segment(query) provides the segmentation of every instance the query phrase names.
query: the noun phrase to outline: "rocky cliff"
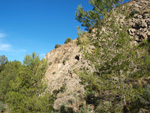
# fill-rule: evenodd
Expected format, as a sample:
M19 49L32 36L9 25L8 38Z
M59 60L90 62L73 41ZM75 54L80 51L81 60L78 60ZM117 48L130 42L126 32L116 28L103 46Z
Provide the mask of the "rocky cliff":
M130 27L128 31L129 35L133 38L134 36L135 40L135 41L139 42L143 39L149 40L150 38L150 0L136 0L134 1L129 4L128 4L131 8L131 10L130 15L134 17L132 18L131 18L126 21L126 25L128 25Z
M79 77L74 72L74 70L77 70L81 68L81 67L85 67L88 68L88 62L82 59L82 54L80 46L79 47L76 43L76 40L74 40L58 48L53 50L46 55L46 59L47 59L49 65L45 76L48 80L48 87L50 92L52 93L54 90L58 90L62 88L63 86L64 90L59 93L58 92L57 98L54 103L54 109L58 109L63 105L65 104L65 106L74 108L74 110L77 110L80 104L80 101L83 101L84 91L84 86L81 85Z
M76 44L77 39L63 45L60 47L51 51L47 54L45 58L47 59L48 63L48 68L46 72L45 77L48 81L48 88L51 93L56 90L64 89L57 94L57 98L54 103L54 109L58 110L63 105L73 108L76 111L81 104L84 100L84 92L85 94L84 86L80 84L80 80L78 75L74 73L74 70L80 70L81 67L85 67L87 70L90 69L88 62L89 61L84 60L82 56L82 50L80 46ZM128 17L124 15L121 15L119 19L122 24L128 26L129 28L127 32L128 32L131 38L135 38L134 42L137 43L141 41L143 39L150 40L150 0L134 0L122 6L123 7L124 7L129 4L130 10L126 12L128 13Z

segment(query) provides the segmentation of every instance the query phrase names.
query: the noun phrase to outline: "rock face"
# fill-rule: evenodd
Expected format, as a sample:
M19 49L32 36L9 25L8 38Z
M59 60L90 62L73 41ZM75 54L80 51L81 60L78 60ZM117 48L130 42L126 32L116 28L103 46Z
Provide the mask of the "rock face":
M133 2L128 5L130 6L132 11L131 12L130 14L132 14L133 18L127 20L126 25L128 25L130 27L128 31L129 35L132 37L134 37L137 42L139 42L143 39L150 41L150 0L134 0Z
M48 90L52 93L56 90L62 90L57 94L57 98L54 103L54 108L55 110L59 110L62 105L65 105L67 107L73 108L74 111L77 111L79 107L84 101L84 95L85 93L84 86L80 84L80 81L79 76L74 73L74 70L78 70L82 67L84 67L88 70L92 69L89 66L88 61L85 61L82 57L82 50L80 46L77 46L76 41L78 40L74 40L58 48L53 50L47 54L45 58L47 59L48 63L48 68L45 77L48 81ZM150 41L150 0L134 0L125 4L129 5L131 8L132 18L126 19L125 16L121 16L119 20L120 20L121 23L127 25L125 26L129 26L128 32L131 38L135 37L135 42L139 42L143 39Z
M62 89L63 86L63 91L62 91L57 94L57 98L54 103L54 109L58 110L63 105L67 106L65 107L70 107L74 109L76 111L81 104L82 100L83 102L84 90L84 86L81 85L80 82L79 76L78 76L72 71L80 69L82 67L87 67L88 69L88 63L82 59L81 50L80 46L77 46L76 41L77 40L74 40L58 48L53 50L46 55L46 59L47 59L49 65L45 76L48 81L48 88L51 93L53 93L53 91Z

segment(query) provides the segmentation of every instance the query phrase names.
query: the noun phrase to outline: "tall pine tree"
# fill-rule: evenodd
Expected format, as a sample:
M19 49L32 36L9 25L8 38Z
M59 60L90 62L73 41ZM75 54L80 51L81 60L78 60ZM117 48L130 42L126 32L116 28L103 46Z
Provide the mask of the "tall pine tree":
M82 27L83 26L87 28L85 29L90 31L92 28L96 27L99 27L100 24L102 24L102 19L105 14L110 11L114 8L118 6L119 4L123 2L123 0L88 0L89 4L93 7L93 9L88 11L85 11L81 5L78 6L76 13L76 15L75 15L77 20L81 23Z

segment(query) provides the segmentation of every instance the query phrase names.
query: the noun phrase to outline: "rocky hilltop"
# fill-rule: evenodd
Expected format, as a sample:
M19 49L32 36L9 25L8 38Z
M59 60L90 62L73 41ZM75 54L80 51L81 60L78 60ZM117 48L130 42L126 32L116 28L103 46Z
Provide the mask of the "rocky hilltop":
M90 70L90 66L88 65L88 61L84 60L82 56L82 50L80 46L76 44L77 39L74 40L62 46L51 51L47 54L45 58L47 59L48 63L48 68L46 72L45 77L48 81L48 90L52 93L56 90L62 90L57 94L57 98L54 103L54 109L59 110L62 105L73 108L76 111L81 104L84 100L84 92L85 94L84 86L80 84L80 79L78 75L73 72L76 70L80 70L80 68L84 67L88 70ZM123 15L120 14L119 19L122 25L124 25L129 26L129 27L128 31L127 31L131 38L135 38L134 43L138 43L143 39L150 40L150 0L134 0L130 2L123 5L122 7L124 7L127 5L131 6L130 11L127 11L128 14L129 12L131 17L127 17Z

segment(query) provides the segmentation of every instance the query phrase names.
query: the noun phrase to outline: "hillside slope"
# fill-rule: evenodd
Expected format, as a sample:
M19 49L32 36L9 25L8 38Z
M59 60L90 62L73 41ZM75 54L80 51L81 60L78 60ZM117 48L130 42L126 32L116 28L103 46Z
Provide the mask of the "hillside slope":
M55 90L58 90L64 87L64 91L58 93L57 98L54 103L54 107L55 109L59 109L61 105L65 103L66 107L68 102L68 107L72 107L77 110L80 104L79 100L80 101L83 100L84 88L85 87L80 84L80 80L78 76L74 72L74 70L77 70L83 67L89 68L87 61L83 60L80 46L77 46L76 41L77 40L74 40L58 48L53 50L45 56L47 60L49 65L45 76L48 80L48 88L51 93ZM71 102L74 100L74 103Z
M78 110L79 106L83 103L84 99L84 92L85 94L84 86L80 84L81 81L78 75L74 73L74 70L80 70L80 68L85 67L85 69L92 71L92 70L88 63L90 63L82 58L82 50L80 46L76 44L77 39L74 40L60 47L51 51L47 54L45 58L47 59L48 63L48 68L46 72L45 77L48 81L48 89L51 93L52 95L53 91L60 90L58 94L57 93L57 98L54 103L54 109L59 110L62 105L64 105L67 107L73 108L76 112ZM137 44L138 43L143 39L150 40L150 0L134 0L122 6L123 8L127 5L131 6L130 11L127 11L129 17L127 17L121 14L118 17L121 24L129 27L128 31L127 31L131 38L135 38L136 39L132 42Z

